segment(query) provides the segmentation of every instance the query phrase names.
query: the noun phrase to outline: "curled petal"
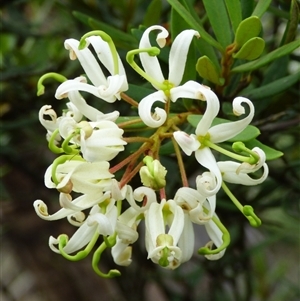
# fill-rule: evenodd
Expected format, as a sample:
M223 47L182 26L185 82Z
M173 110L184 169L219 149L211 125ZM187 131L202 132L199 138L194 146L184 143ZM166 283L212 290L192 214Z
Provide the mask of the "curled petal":
M148 209L152 203L156 203L157 201L155 192L150 188L146 187L141 187L137 188L133 193L131 186L128 186L127 192L126 194L126 198L132 208L138 212L141 213ZM146 200L146 204L144 204L141 208L140 206L136 204L135 199L139 202Z
M91 106L87 104L85 100L77 90L76 90L68 92L68 96L69 100L75 105L82 114L90 120L95 122L101 119L102 121L103 119L108 120L115 121L119 116L119 112L117 111L107 114L103 114L102 112ZM82 77L80 77L73 79L84 83L86 82L86 78L81 76Z
M58 127L58 120L56 112L53 110L51 105L45 105L40 109L39 114L39 120L42 125L47 131L51 132L55 131ZM45 119L44 116L47 116L51 119Z
M248 186L257 185L263 182L268 176L269 171L268 166L265 162L263 165L263 173L260 178L255 179L250 177L248 173L241 172L239 173L237 172L240 166L240 163L231 161L225 161L223 162L219 162L217 163L222 173L223 180L229 183L232 183L244 185Z
M157 81L162 83L164 81L164 77L158 60L157 57L153 57L148 54L149 53L143 53L143 52L139 54L141 62L145 72L151 77L155 79ZM145 30L139 44L139 49L147 49L151 47L152 47L149 37L150 32L154 30L160 30L160 32L157 36L156 40L158 44L161 48L164 47L167 38L169 34L167 30L163 27L162 26L154 25L155 26L151 26ZM159 87L153 86L157 89L159 89Z
M193 153L192 152L197 150L200 146L200 142L197 140L195 135L189 135L182 131L177 131L173 133L173 136L176 141L179 145L185 154L189 156Z
M69 117L64 117L66 118L62 118L59 124L59 132L61 136L65 139L71 134L73 133L76 127L77 123L73 118Z
M87 48L85 48L81 50L78 49L79 45L79 41L75 39L67 39L64 44L65 48L70 51L70 58L74 60L74 59L78 58L79 61L89 79L90 79L94 86L99 86L106 83L106 79L103 73L101 68L98 63L91 51Z
M139 116L146 125L153 128L156 128L160 126L165 122L167 118L167 114L164 109L159 108L155 108L155 112L156 113L152 114L151 109L154 102L158 101L164 103L165 103L167 99L166 96L163 91L160 90L153 93L143 98L139 104L138 109Z
M189 29L191 30L185 30L180 33L175 39L173 43L170 51L169 62L169 73L168 80L177 87L180 83L184 72L189 48L192 40L194 36L200 37L199 32Z
M118 236L122 241L125 244L133 244L138 239L139 235L137 231L131 227L123 223L119 222L117 222L116 226L116 230L118 234Z
M106 101L107 102L111 103L115 102L116 99L121 100L120 93L127 90L128 86L126 78L124 75L120 75L116 74L118 75L109 76L107 79L107 84L105 85L100 85L98 88L99 97Z
M214 156L209 148L205 147L205 148L197 150L195 153L195 156L198 162L203 166L208 169L215 178L215 181L210 181L208 186L206 181L202 182L200 177L197 178L197 189L202 195L207 196L211 196L216 194L219 190L221 186L222 182L222 176ZM210 186L213 182L215 185Z
M235 115L239 116L245 113L245 110L241 103L247 103L250 109L248 116L240 120L233 122L224 123L216 125L209 129L209 133L211 137L211 141L214 143L219 143L227 140L232 138L244 130L249 124L253 118L255 109L252 103L249 99L242 97L236 97L233 102L233 111Z
M260 169L265 163L266 159L266 155L264 151L258 147L255 147L251 150L254 152L258 154L259 158L258 162L255 164L250 164L246 162L243 162L239 167L237 171L239 173L247 173L254 172Z

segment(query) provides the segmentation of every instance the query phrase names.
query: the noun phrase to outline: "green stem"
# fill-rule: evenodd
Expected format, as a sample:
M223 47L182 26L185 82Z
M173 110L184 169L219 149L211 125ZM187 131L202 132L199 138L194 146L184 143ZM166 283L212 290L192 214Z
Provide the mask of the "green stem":
M227 229L226 228L217 217L218 216L213 216L212 219L214 223L215 223L222 233L222 245L217 248L212 250L208 247L205 247L199 248L198 253L202 255L211 255L220 253L220 252L228 247L230 243L230 235ZM209 211L205 208L203 208L206 213Z
M68 240L68 236L64 234L59 236L58 241L59 239L59 246L58 244L59 250L60 252L63 257L71 261L78 261L84 259L91 251L98 239L99 235L98 231L95 231L95 232L92 238L84 250L79 251L76 255L70 255L66 253L63 249L67 244L69 239Z
M52 72L44 74L38 81L37 86L37 96L44 94L45 90L45 86L43 84L44 80L48 79L49 78L55 79L57 81L62 83L63 82L67 80L67 78L60 74L53 72Z
M58 154L63 153L64 151L63 149L56 146L55 141L56 136L59 134L59 129L56 129L52 134L49 140L48 145L49 148L53 153Z
M80 152L74 148L78 147L75 145L70 146L69 143L71 140L73 138L78 135L79 135L80 131L80 129L76 129L73 133L66 138L62 144L62 148L66 154L73 155L77 154Z
M107 245L105 241L98 247L98 248L93 255L92 261L92 265L93 269L96 273L98 275L101 277L106 278L112 278L118 276L122 275L121 274L118 270L114 269L111 270L107 273L106 274L101 271L100 270L98 266L101 256L103 252L107 247ZM113 242L113 240L117 239L114 237L116 236L114 233L114 235L107 238L109 241L109 245L114 245Z
M222 187L224 191L232 201L234 204L248 220L251 226L255 227L259 227L261 225L261 221L254 212L252 206L248 205L243 206L238 200L232 193L223 180L222 185Z
M201 143L206 146L211 148L227 156L242 162L246 162L250 164L254 164L258 161L255 157L254 159L252 155L253 152L251 151L250 157L239 155L230 151L227 150L213 143L207 139L204 139ZM257 158L257 154L255 152L256 156ZM259 160L259 157L258 158Z
M85 162L85 161L81 156L77 155L78 156L70 155L62 155L54 160L52 166L52 171L51 176L53 181L57 186L59 183L59 181L56 176L56 171L59 165L64 164L66 161L71 160L81 161Z
M151 56L157 56L160 52L159 48L155 47L151 47L149 48L132 50L127 53L126 58L127 61L134 70L152 84L153 84L158 87L159 87L159 89L164 91L165 90L169 87L168 86L163 84L163 83L158 82L158 81L150 76L143 70L138 66L134 60L135 55L137 54L146 52L147 53Z

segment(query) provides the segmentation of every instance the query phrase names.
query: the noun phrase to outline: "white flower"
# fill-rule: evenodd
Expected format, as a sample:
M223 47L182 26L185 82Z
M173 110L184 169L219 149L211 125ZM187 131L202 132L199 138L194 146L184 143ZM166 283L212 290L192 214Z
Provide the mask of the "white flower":
M182 234L185 222L184 215L182 208L176 204L174 200L167 200L163 199L160 204L158 203L152 203L145 214L146 236L146 248L148 252L148 256L154 263L158 263L162 266L169 269L175 269L182 263L182 252L178 245L179 240ZM166 234L166 226L170 227Z
M101 213L101 208L97 205L93 206L88 217L87 218L73 235L70 240L68 240L66 244L63 248L63 250L66 254L70 254L75 252L81 249L89 243L92 239L95 233L106 236L114 234L117 218L117 209L115 205L115 201L111 199L105 209L105 213ZM59 243L59 238L55 239L52 235L49 239L49 245L52 250L57 253L61 253L60 252L55 245Z
M187 135L185 132L179 131L174 132L174 137L177 142L185 153L190 156L194 150L196 159L203 167L207 168L216 179L216 185L210 189L202 188L202 193L203 193L209 196L217 193L221 186L222 180L221 173L211 149L205 145L205 140L214 144L222 142L232 138L244 130L251 121L254 115L254 107L252 103L249 99L242 97L235 98L233 102L233 110L236 115L240 115L245 113L245 110L241 103L247 103L250 109L249 115L242 119L234 122L230 122L217 125L211 126L214 119L218 114L220 106L217 96L208 88L194 82L188 82L181 87L186 86L187 91L191 91L188 97L186 92L185 97L203 100L206 100L207 104L206 110L196 129L195 134ZM176 93L176 97L181 97L182 93L179 89Z
M147 53L142 52L139 54L142 65L146 74L153 79L151 83L157 91L143 98L139 104L138 111L139 109L139 115L145 124L155 128L161 126L166 120L167 115L164 109L159 108L155 108L155 112L152 116L151 111L152 104L157 101L165 103L170 99L174 102L176 100L173 96L173 88L180 85L184 71L189 47L193 37L195 36L199 37L199 33L194 30L185 30L176 37L171 48L169 58L169 72L168 79L164 78L159 62L156 56L151 56ZM140 41L139 49L149 49L151 46L149 35L153 30L160 30L156 40L160 47L164 47L168 36L168 31L161 26L155 25L146 29Z
M193 223L199 224L203 224L207 222L211 219L215 211L216 205L216 197L215 195L208 197L203 196L200 192L194 189L187 187L181 187L175 194L174 200L184 211L188 213L189 217ZM204 210L208 211L205 214Z
M116 99L120 99L120 93L128 89L128 85L124 68L118 55L119 74L114 73L113 55L107 43L99 36L91 36L86 38L86 42L92 45L100 61L107 69L111 75L106 78L99 64L90 50L86 48L79 50L79 41L72 39L67 39L65 42L65 48L70 51L70 58L73 60L78 59L86 74L92 84L88 84L84 82L74 79L63 82L58 88L56 92L55 97L59 99L66 97L69 92L74 91L86 91L110 103L114 102Z
M124 131L117 126L114 122L107 120L103 120L98 122L91 122L89 123L92 129L92 134L86 137L86 133L83 129L81 132L81 140L80 138L81 151L84 159L91 162L98 161L109 161L118 155L118 153L124 150L124 145L128 144L122 139L122 136Z
M55 188L62 192L66 193L70 193L72 191L85 194L94 194L99 193L101 194L104 188L111 184L111 179L114 175L109 172L109 163L105 161L99 162L87 162L76 160L70 160L58 165L54 173L58 183L54 182L52 169L54 168L53 164L50 165L46 171L45 176L45 186L48 188Z

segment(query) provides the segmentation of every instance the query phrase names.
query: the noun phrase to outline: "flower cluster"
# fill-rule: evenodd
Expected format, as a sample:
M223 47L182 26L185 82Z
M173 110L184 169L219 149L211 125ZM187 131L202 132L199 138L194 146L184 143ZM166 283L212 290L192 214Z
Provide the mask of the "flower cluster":
M182 82L191 41L201 36L194 30L185 30L175 38L170 48L168 79L164 77L158 56L161 50L150 43L150 34L158 31L156 42L160 48L165 46L168 35L167 29L157 25L145 29L137 49L129 51L126 58L130 66L153 86L155 91L142 99L134 100L125 93L129 87L124 67L110 37L102 31L93 31L83 36L81 40L67 39L64 45L69 52L71 60L78 60L86 75L68 79L57 73L47 73L38 81L38 95L44 92L43 80L51 77L61 82L54 95L58 99L67 99L66 108L59 117L49 104L44 106L39 111L39 120L46 130L50 150L59 155L45 172L45 184L49 189L58 189L60 209L51 215L42 199L34 202L35 211L40 218L50 221L66 218L77 229L71 238L64 234L49 238L49 247L69 260L81 260L93 251L92 267L98 275L109 278L121 274L115 268L106 273L99 270L99 261L104 250L109 249L116 265L127 266L131 263L134 243L139 239L139 224L145 223L145 246L149 259L165 268L174 269L190 259L194 252L194 225L204 226L211 240L197 251L211 261L221 258L230 242L229 233L216 214L217 194L221 187L254 228L262 224L250 205L243 206L235 197L226 184L256 185L263 182L268 176L265 151L257 147L248 149L240 138L254 116L254 106L248 98L236 97L232 104L234 116L243 116L234 121L216 124L215 121L220 109L219 99L210 88L192 80ZM118 111L104 112L88 104L82 95L82 91L89 93L106 102L126 101L137 111L137 116L121 117ZM182 186L173 195L168 196L167 170L161 162L161 148L168 144L172 145L169 155L177 159L179 175L170 175L170 180L181 180ZM184 156L193 156L199 167L193 170L198 173L194 183L190 183L190 177L185 171ZM175 102L190 99L194 101L193 109L174 113L172 109ZM231 151L219 143L234 141ZM140 187L132 187L132 179L139 177ZM126 146L139 144L128 153ZM141 66L135 62L135 55L139 56ZM161 102L160 107L152 108L155 102ZM190 131L189 123L195 126L195 132ZM149 133L149 135L133 136L137 133ZM230 158L226 161L219 161L218 158ZM259 170L260 177L252 177ZM204 105L205 111L201 113Z

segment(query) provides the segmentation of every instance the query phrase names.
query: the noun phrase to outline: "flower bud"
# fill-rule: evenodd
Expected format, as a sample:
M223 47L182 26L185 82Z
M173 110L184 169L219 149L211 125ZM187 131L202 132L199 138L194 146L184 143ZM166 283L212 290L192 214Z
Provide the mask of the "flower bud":
M149 187L155 190L158 190L166 186L166 182L165 178L167 171L164 166L161 165L160 161L156 160L153 160L153 158L149 156L146 156L143 161L146 165L141 168L139 172L140 174L141 180L144 186Z

